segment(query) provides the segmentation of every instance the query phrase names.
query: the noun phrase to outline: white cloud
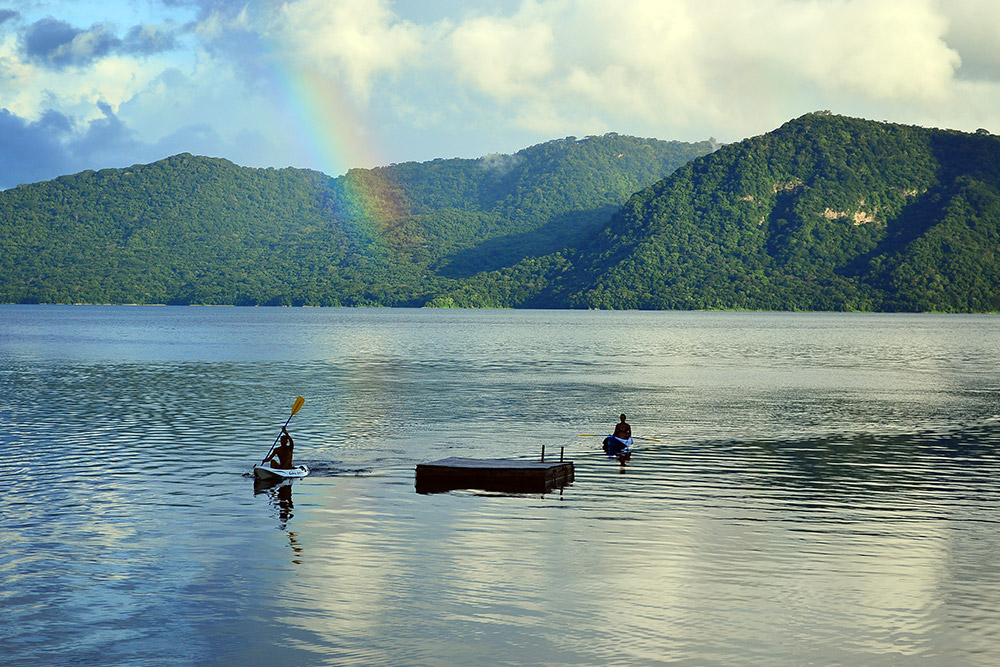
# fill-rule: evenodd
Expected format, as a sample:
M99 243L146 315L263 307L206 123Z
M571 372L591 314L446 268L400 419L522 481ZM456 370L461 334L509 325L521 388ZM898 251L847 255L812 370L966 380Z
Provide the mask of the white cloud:
M229 33L251 31L252 28L248 6L244 6L236 13L227 13L220 11L212 11L194 25L194 31L201 39L208 41L223 38Z
M449 35L448 40L458 74L461 79L494 98L503 101L513 98L535 95L556 67L553 61L553 28L547 16L528 5L529 9L511 18L493 17L474 18L459 25Z
M0 47L0 97L3 107L20 116L32 120L39 118L46 110L53 109L72 115L82 121L88 121L104 117L96 106L98 101L107 102L115 111L121 103L129 99L156 77L164 65L157 58L139 61L129 56L115 55L103 58L86 67L73 67L58 71L24 60L12 40L6 40Z
M943 38L948 21L935 10L931 2L918 0L902 3L897 0L853 0L829 5L814 4L790 7L775 36L775 44L786 47L785 65L800 73L801 78L831 92L857 93L874 100L911 100L917 103L946 95L960 61L959 54L947 45Z
M274 46L302 66L312 67L346 81L355 95L367 100L375 75L385 72L397 71L411 59L417 58L422 47L421 31L414 25L395 16L382 0L342 0L332 3L325 0L302 0L283 4L274 26L262 28Z
M994 0L939 0L938 5L940 11L948 20L948 29L945 39L949 44L960 50L962 61L959 76L964 79L983 79L1000 83L1000 49L996 46L1000 32L1000 5Z
M472 18L455 26L449 38L459 78L502 104L528 104L542 117L568 120L598 111L602 117L671 128L716 122L722 130L743 131L748 123L777 122L815 108L836 107L839 100L935 105L954 94L955 71L961 63L960 54L944 40L949 21L930 0L823 0L775 0L706 2L698 0L626 0L614 3L580 0L573 2L525 3L515 15ZM522 124L525 114L512 108L512 117Z
M138 145L169 151L216 152L242 163L327 167L309 157L308 141L289 141L303 123L294 115L298 90L288 90L288 74L309 72L294 85L318 87L369 144L385 146L380 156L387 162L512 150L550 138L615 131L671 139L701 140L712 134L727 142L773 129L788 119L816 109L899 122L1000 132L1000 50L995 48L1000 5L993 0L570 0L512 0L484 5L453 3L431 12L387 0L301 0L225 3L193 0L185 3L134 4L123 14L116 3L71 3L71 15L24 4L0 34L0 105L30 125L54 109L82 133L89 122L107 120L97 102L107 103ZM78 56L57 67L30 55L23 40L28 30L51 14L83 41L66 41ZM102 51L100 36L122 44Z

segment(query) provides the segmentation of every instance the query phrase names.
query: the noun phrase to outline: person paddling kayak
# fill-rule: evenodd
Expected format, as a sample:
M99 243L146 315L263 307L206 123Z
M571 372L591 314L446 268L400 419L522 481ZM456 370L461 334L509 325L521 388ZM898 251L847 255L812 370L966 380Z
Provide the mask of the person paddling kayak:
M294 442L285 428L283 428L280 438L280 444L269 458L262 463L270 463L270 467L275 468L288 470L292 468L293 452Z
M610 456L617 456L631 446L631 426L627 423L625 414L620 414L620 421L615 427L613 434L604 439L603 445L604 451Z

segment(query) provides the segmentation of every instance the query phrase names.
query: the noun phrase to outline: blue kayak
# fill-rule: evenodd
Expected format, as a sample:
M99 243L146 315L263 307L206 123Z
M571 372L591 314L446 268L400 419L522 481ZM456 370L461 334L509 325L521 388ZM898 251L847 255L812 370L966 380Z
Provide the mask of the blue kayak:
M603 440L603 449L608 456L616 457L622 460L626 459L630 457L633 441L631 437L626 440L610 435Z

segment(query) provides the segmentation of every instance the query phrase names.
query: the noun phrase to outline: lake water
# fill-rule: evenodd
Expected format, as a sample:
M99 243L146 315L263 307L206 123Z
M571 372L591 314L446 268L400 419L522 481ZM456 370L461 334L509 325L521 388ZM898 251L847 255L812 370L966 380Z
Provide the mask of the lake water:
M0 660L5 664L315 665L648 664L869 664L994 665L1000 660L1000 322L996 316L725 313L0 306L0 479ZM576 462L575 483L549 494L517 495L464 491L427 495L414 492L414 465L448 456L535 458L543 446ZM298 394L307 401L290 425L297 458L314 473L290 486L261 490L244 474L268 451ZM603 456L599 438L578 435L608 432L623 411L642 440L627 467Z

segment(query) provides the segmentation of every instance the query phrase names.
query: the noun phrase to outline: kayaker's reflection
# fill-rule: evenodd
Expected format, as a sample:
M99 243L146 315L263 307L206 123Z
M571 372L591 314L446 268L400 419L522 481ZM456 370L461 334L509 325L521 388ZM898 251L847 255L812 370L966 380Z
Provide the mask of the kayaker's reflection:
M283 527L293 515L292 512L293 507L292 496L292 484L282 484L277 487L275 498L275 504L278 510L279 518Z
M292 562L297 565L302 564L302 559L303 549L299 544L297 540L297 535L295 531L287 531L290 547L294 555Z
M280 481L276 484L272 482L256 479L254 485L254 494L267 493L269 500L269 504L277 511L277 515L280 523L279 528L284 529L286 525L293 515L292 486L292 481L288 480Z

